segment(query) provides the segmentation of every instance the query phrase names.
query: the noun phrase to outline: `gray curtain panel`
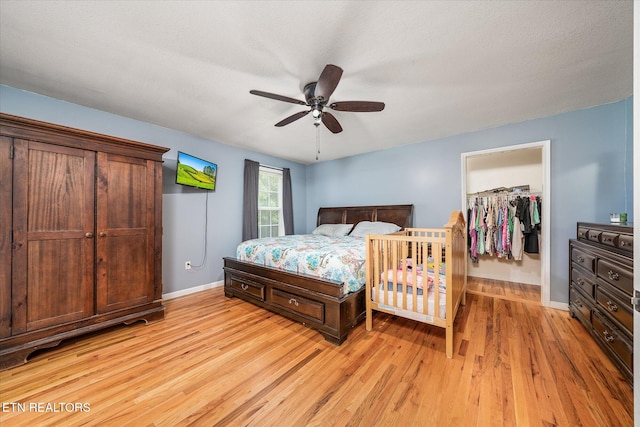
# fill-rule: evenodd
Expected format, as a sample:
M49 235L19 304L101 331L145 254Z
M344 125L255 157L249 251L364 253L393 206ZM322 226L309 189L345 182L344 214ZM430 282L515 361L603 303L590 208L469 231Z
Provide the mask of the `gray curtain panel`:
M292 196L291 183L290 168L283 168L283 215L284 223L285 235L290 235L294 234L294 224L293 217Z
M258 238L258 197L259 175L259 163L251 160L245 159L244 176L243 216L242 241Z

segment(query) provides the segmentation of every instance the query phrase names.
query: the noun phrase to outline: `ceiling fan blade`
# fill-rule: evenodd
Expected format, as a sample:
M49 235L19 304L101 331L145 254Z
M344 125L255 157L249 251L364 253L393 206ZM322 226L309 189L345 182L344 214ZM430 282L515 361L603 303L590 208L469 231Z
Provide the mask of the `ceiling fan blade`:
M340 67L330 64L326 65L319 78L316 85L315 92L315 98L321 98L325 101L329 100L332 93L333 93L339 82L343 71Z
M311 110L309 110L305 111L299 112L290 116L275 124L276 127L281 127L286 125L303 117L307 115Z
M337 120L333 115L328 112L324 111L322 114L322 121L325 126L333 133L335 134L340 132L343 130L341 126Z
M306 102L302 101L292 98L284 96L266 92L255 90L250 90L250 93L256 95L276 100L292 103L302 105L307 105Z
M360 101L345 101L341 102L336 102L329 105L331 109L339 111L362 112L374 112L381 111L385 108L385 104L382 102Z

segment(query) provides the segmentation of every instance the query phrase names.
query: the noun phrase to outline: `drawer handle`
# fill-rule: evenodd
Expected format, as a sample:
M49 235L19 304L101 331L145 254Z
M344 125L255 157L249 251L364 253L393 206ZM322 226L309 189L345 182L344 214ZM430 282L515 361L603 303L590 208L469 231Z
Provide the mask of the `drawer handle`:
M288 304L292 304L296 306L296 307L300 305L299 304L298 301L294 298L290 298L288 302L290 303Z
M581 300L580 299L576 299L574 302L577 307L578 305L581 309L583 306L583 304Z
M615 341L615 337L606 330L604 330L603 333L603 335L606 341L610 343L612 343Z
M618 273L611 270L608 271L608 276L610 280L615 280L615 281L619 280L619 275Z
M249 286L243 283L241 285L242 290L246 290L245 291L249 288Z
M620 246L626 246L626 242L624 241L620 241Z
M583 256L579 255L577 257L577 261L581 263L584 263L585 260Z
M580 286L584 285L584 279L580 277L581 278L579 278L575 281L580 285L582 285Z
M606 304L609 311L616 312L618 311L618 307L616 304L609 300Z

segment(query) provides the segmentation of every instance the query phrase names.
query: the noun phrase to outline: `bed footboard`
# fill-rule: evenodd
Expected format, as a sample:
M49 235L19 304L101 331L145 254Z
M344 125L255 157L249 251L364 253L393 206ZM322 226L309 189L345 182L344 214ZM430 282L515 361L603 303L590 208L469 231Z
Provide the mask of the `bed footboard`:
M388 313L445 328L446 332L446 354L450 359L453 355L453 325L459 306L466 303L466 228L464 218L461 211L453 211L448 222L442 229L430 229L410 228L394 235L368 235L366 239L367 267L366 298L366 329L371 331L374 310Z

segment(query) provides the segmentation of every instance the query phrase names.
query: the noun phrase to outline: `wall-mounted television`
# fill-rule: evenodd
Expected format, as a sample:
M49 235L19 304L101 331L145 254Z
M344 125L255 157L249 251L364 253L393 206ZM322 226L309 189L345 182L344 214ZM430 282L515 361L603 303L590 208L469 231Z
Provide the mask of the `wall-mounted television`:
M177 159L176 182L178 184L214 191L216 186L217 168L216 164L193 156L179 151Z

